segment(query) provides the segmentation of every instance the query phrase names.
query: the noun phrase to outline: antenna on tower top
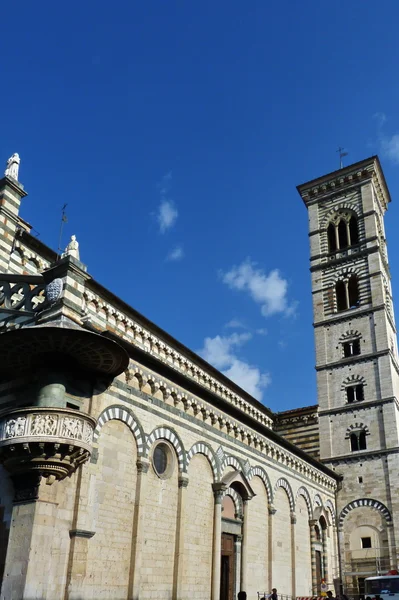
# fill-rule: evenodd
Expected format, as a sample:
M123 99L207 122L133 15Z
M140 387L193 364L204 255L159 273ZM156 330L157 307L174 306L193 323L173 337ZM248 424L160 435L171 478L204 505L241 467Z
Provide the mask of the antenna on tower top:
M348 154L349 153L344 151L345 149L341 147L339 147L337 151L339 153L340 167L338 168L342 169L343 167L343 157L347 156Z
M62 211L60 227L59 240L57 254L57 260L56 258L57 262L62 252L61 242L62 244L62 236L64 223L67 223L68 221L65 211L67 204L63 204Z

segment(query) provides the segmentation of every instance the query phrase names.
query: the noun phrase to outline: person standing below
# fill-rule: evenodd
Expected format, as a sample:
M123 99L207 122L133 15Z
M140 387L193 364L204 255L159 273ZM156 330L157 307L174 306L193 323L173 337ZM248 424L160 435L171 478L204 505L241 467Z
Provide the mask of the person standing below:
M238 600L247 600L247 593L244 591L240 591L237 596Z
M327 598L330 600L336 600L336 599L333 594L332 591L327 591Z
M278 589L274 588L272 589L272 593L267 597L271 600L278 600L277 590Z

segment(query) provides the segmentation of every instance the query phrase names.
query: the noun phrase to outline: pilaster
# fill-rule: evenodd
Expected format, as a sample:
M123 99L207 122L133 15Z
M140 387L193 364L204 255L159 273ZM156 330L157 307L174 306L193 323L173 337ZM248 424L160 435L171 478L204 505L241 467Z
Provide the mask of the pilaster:
M21 201L27 194L24 190L22 184L6 175L0 181L0 273L8 271L10 256L12 252L17 231L19 210Z
M137 479L135 505L132 542L131 565L131 573L129 587L131 591L130 596L134 599L139 598L141 577L142 551L144 536L145 503L147 484L147 475L149 467L149 460L143 457L137 458Z
M186 514L186 506L187 488L189 481L188 476L182 472L179 476L178 485L178 502L177 511L176 534L176 541L173 588L173 600L185 600L182 595L182 589L184 566L184 549L185 533L184 522Z

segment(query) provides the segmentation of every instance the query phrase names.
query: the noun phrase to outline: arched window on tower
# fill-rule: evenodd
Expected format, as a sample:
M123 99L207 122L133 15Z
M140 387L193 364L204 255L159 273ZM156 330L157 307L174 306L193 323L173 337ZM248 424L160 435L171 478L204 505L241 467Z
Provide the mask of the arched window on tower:
M350 440L351 450L352 452L357 451L359 450L358 437L356 433L352 433L350 436Z
M349 307L350 308L356 308L359 304L359 293L358 280L356 275L352 275L349 280L348 285Z
M358 218L350 211L346 212L338 212L328 226L327 229L328 249L330 253L336 252L338 250L344 250L359 243L359 237Z
M348 307L347 301L346 286L344 281L338 281L336 285L336 296L337 310L340 311L346 310Z
M331 223L330 223L327 230L329 252L335 252L337 249L337 245L336 230L335 226Z
M353 215L352 215L349 220L349 230L350 244L351 246L359 243L358 225L357 218Z
M351 451L354 452L361 450L366 450L367 448L366 435L366 431L364 430L357 430L359 431L352 432L350 435L350 443Z
M347 222L343 219L341 219L338 224L338 231L339 247L340 249L344 249L348 247L348 237Z
M351 385L346 388L347 403L351 403L356 402L365 400L364 399L364 389L363 384L359 384L355 385Z
M366 433L364 430L359 432L359 450L363 450L367 449L366 437Z

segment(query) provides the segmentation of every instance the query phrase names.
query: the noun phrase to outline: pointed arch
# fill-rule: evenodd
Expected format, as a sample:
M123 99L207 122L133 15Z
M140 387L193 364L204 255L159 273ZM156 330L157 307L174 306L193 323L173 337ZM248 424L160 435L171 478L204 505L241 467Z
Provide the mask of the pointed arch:
M383 503L378 501L374 499L366 498L361 498L353 501L347 504L342 510L339 516L339 521L338 523L340 531L342 529L344 520L349 513L350 512L355 509L364 507L368 507L381 513L385 520L387 524L391 525L392 521L391 513Z
M189 464L194 455L201 454L205 456L208 460L213 472L214 482L219 481L220 475L219 463L213 450L209 445L203 442L196 442L187 453L186 462L186 470L188 470Z
M279 487L283 488L286 492L289 500L290 508L291 512L295 512L295 503L293 494L292 489L288 481L284 477L280 478L279 478L275 485L274 490L275 493Z
M179 469L180 472L186 472L186 467L185 450L182 442L180 438L177 433L173 430L165 426L166 427L159 427L153 430L147 437L147 441L146 445L145 456L148 457L149 453L154 442L160 439L164 439L168 441L172 444L175 449L178 461Z
M307 506L309 519L310 521L313 517L313 512L311 498L308 490L303 486L301 486L298 490L296 494L296 501L299 496L302 496L305 500Z
M125 423L131 431L136 441L138 457L144 455L145 447L145 435L141 425L131 410L121 405L113 405L106 408L99 416L93 435L93 442L97 443L101 430L105 423L111 420L119 420Z
M253 477L258 476L262 481L266 490L267 495L269 504L273 504L273 492L269 477L266 472L263 468L259 466L251 467L248 477L249 482Z

